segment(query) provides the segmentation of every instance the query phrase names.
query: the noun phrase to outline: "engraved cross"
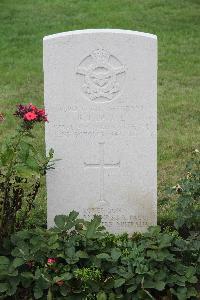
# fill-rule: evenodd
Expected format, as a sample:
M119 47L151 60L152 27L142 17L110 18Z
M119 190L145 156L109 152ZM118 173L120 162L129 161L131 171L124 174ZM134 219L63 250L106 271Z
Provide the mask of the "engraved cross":
M104 158L104 142L100 143L99 144L99 162L97 163L88 163L84 162L84 166L87 168L100 168L100 192L99 203L102 204L108 204L108 202L105 198L104 191L104 171L105 169L116 168L120 167L120 161L116 163L105 163Z

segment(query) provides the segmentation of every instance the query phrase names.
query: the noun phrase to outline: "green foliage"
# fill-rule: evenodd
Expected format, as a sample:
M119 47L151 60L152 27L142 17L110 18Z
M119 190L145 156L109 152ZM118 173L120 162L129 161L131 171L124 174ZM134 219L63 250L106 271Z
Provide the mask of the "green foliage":
M31 129L27 129L22 126L23 122L22 121L14 136L9 139L7 138L1 147L0 152L0 240L4 237L23 227L25 221L34 206L34 202L39 190L41 179L45 175L48 164L54 153L50 150L49 157L44 157L39 154L35 145L35 141L36 139L31 132Z
M186 168L186 175L173 189L178 195L176 209L177 217L175 223L175 227L179 229L183 228L186 232L192 229L196 231L198 230L200 223L199 224L200 216L200 152L196 149L192 155L192 159L187 163Z
M68 216L62 215L55 217L55 227L48 230L40 228L20 231L12 235L11 239L5 240L1 249L0 266L0 299L7 299L7 297L15 297L15 299L86 299L108 300L123 299L131 300L144 299L156 299L171 300L198 299L197 284L200 274L198 269L200 244L200 237L191 236L184 240L176 231L167 230L162 232L159 226L150 227L146 234L134 234L131 238L125 234L116 236L105 231L99 216L95 216L90 222L78 219L78 214L73 211Z
M184 161L188 160L191 150L199 147L199 117L200 113L199 98L200 91L199 76L199 63L200 25L199 19L200 11L199 0L170 0L166 1L156 0L103 0L99 1L85 0L56 0L52 1L46 0L22 0L18 1L8 0L0 0L1 40L0 73L1 80L0 89L0 112L5 116L5 121L0 124L0 142L9 135L11 131L15 130L16 124L11 115L14 105L21 101L25 102L29 99L39 106L43 105L42 42L42 38L46 35L66 31L84 28L120 28L153 33L158 36L158 174L159 200L163 197L162 191L166 185L171 186L177 181L184 166ZM38 224L38 219L45 219L46 204L45 199L45 181L42 182L37 199L37 214L31 215L31 224ZM164 207L160 205L158 217L161 224L173 224L174 216L174 201L169 201ZM40 153L44 152L44 130L42 126L37 128L36 146Z
M174 187L165 189L165 196L159 201L158 206L158 224L162 226L162 228L175 228L179 230L180 234L186 237L191 231L200 231L200 166L200 153L198 149L196 149L190 155L190 159L187 163L184 171L183 176Z

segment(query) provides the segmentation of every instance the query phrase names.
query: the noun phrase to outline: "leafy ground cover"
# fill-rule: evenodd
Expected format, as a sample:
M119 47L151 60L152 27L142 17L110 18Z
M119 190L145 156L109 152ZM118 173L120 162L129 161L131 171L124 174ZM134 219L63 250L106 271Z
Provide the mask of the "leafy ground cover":
M14 104L32 102L37 105L43 105L42 43L43 36L63 31L87 28L121 28L153 33L157 35L159 48L158 60L158 182L160 197L162 197L162 187L168 184L173 186L184 168L184 161L186 161L192 150L199 147L200 111L199 99L200 85L199 63L200 25L199 19L200 11L200 2L196 0L169 0L165 1L157 0L100 0L56 0L52 1L46 0L16 0L0 0L0 30L1 38L0 49L1 53L0 60L0 110L5 116L5 121L0 123L0 141L15 129L15 122L12 116ZM34 211L34 219L40 219L45 209L45 191L43 187L38 200L37 211ZM44 153L44 128L39 129L38 147ZM169 212L169 204L165 204L165 210ZM171 209L174 203L169 203Z
M130 238L126 235L116 236L104 231L99 217L95 216L89 223L77 218L78 214L73 211L67 216L63 215L55 217L55 228L48 230L39 228L32 230L23 230L13 235L10 240L5 241L4 247L0 247L0 299L22 299L26 300L37 299L51 300L55 299L78 300L115 300L119 299L130 300L184 300L189 299L198 300L199 256L200 241L195 234L190 236L186 239L182 238L177 231L166 231L162 232L159 226L151 227L144 235L136 234Z

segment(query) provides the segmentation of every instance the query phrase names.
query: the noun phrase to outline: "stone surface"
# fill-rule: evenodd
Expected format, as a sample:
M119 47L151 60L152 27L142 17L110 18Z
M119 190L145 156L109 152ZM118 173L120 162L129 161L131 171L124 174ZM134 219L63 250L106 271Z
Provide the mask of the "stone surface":
M80 216L90 219L94 214L101 214L104 224L109 231L116 233L140 231L144 231L148 226L156 223L156 173L156 159L157 147L156 128L157 118L156 114L157 76L157 40L155 35L123 30L83 30L52 35L44 38L44 67L45 105L48 115L49 122L46 126L46 142L47 150L52 147L55 152L55 159L61 159L56 162L55 169L49 172L47 176L48 208L48 226L53 226L54 215L68 213L72 210L80 211Z

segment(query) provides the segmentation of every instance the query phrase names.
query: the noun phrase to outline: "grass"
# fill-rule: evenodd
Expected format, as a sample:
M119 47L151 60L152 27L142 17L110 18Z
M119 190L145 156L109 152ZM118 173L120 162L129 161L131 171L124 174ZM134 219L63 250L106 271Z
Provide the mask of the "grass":
M159 44L158 83L158 183L160 192L166 184L175 184L192 150L199 147L200 125L200 104L199 100L200 88L200 73L199 69L200 59L199 55L200 35L200 22L199 18L200 12L200 0L194 0L57 0L0 0L0 33L1 37L0 50L1 54L0 59L0 111L6 116L6 121L0 124L0 141L13 131L15 124L12 114L16 103L23 102L23 103L32 102L37 105L43 105L42 43L43 36L59 32L87 28L120 28L153 33L157 35ZM44 148L44 131L40 129L38 142L41 152Z

